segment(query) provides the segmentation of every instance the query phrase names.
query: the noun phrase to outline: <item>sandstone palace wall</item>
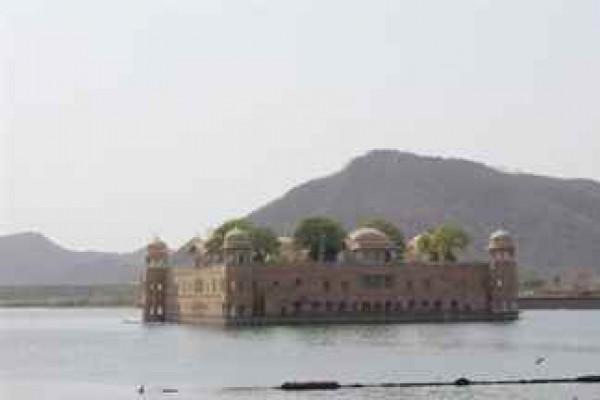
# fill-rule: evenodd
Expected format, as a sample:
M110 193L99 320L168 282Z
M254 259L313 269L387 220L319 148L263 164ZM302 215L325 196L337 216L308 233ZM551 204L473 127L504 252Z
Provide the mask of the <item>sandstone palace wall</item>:
M197 265L170 267L163 262L165 254L149 251L149 260L145 280L144 319L149 322L154 321L199 324L204 323L234 326L280 324L429 322L511 320L518 318L516 266L513 244L503 237L499 240L491 239L489 263L368 263L364 266L354 262L317 263L313 262L290 262L272 265L257 264L231 250L221 263L207 266Z

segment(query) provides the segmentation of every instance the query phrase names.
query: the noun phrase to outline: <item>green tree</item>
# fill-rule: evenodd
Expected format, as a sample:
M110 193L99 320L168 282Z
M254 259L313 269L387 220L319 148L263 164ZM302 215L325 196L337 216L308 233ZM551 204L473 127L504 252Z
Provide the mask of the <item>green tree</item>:
M455 262L457 259L456 252L464 249L468 246L470 239L467 233L459 226L447 223L429 230L422 235L417 244L419 252L429 255L430 261L438 261Z
M402 258L405 250L405 239L404 235L400 229L395 225L383 219L379 218L374 218L361 223L361 227L367 227L376 229L380 231L385 234L396 247L398 258Z
M346 233L342 226L337 222L327 217L316 216L303 219L299 223L294 233L294 238L299 245L308 250L312 260L319 261L323 249L325 261L334 261L338 253L343 249Z
M434 261L434 262L439 260L438 254L434 247L434 229L429 229L429 230L421 234L418 239L417 245L417 249L418 253L427 255L430 261Z
M250 231L254 254L254 261L263 263L266 262L268 258L279 255L280 244L281 245L276 235L272 229L267 227L255 227Z

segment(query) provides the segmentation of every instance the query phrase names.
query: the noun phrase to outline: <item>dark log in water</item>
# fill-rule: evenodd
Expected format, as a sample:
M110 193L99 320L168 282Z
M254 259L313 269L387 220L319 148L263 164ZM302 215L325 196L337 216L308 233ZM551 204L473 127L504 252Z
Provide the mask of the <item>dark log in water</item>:
M280 386L279 389L284 390L295 391L318 390L336 390L341 388L341 385L339 383L331 381L325 381L321 382L287 382Z
M420 387L451 386L502 385L527 385L550 384L585 383L600 383L600 375L588 375L572 378L546 379L531 379L507 380L485 381L473 381L463 377L457 379L451 382L428 382L365 384L361 384L357 383L344 385L334 381L294 382L287 382L276 388L281 390L292 391L319 390L357 389L364 388L397 388Z

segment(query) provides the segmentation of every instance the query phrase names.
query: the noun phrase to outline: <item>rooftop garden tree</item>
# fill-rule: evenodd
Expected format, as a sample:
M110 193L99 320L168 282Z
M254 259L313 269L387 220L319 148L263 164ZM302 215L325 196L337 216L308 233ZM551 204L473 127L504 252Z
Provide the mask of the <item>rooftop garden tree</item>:
M281 244L278 239L277 236L271 228L265 227L253 227L250 232L254 253L254 261L264 263L269 259L279 254L280 246Z
M468 235L461 227L454 224L446 223L429 230L421 236L417 244L418 252L428 255L430 261L435 261L453 262L457 261L456 252L464 249L468 246L470 239Z
M300 221L294 233L294 239L301 247L308 250L310 258L315 261L335 261L339 252L344 249L344 241L346 233L342 226L336 221L328 217L317 216L306 218Z

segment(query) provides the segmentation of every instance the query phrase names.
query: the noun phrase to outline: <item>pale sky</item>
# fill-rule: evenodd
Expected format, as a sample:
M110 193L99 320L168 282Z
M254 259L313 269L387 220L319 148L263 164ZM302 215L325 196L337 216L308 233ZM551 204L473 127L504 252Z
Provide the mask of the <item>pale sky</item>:
M352 158L375 148L391 148L428 155L461 157L511 169L555 176L600 179L600 1L594 0L436 0L102 0L0 0L0 235L29 230L42 232L69 248L126 251L138 248L157 233L174 246L229 217L241 216L304 181L336 171Z

